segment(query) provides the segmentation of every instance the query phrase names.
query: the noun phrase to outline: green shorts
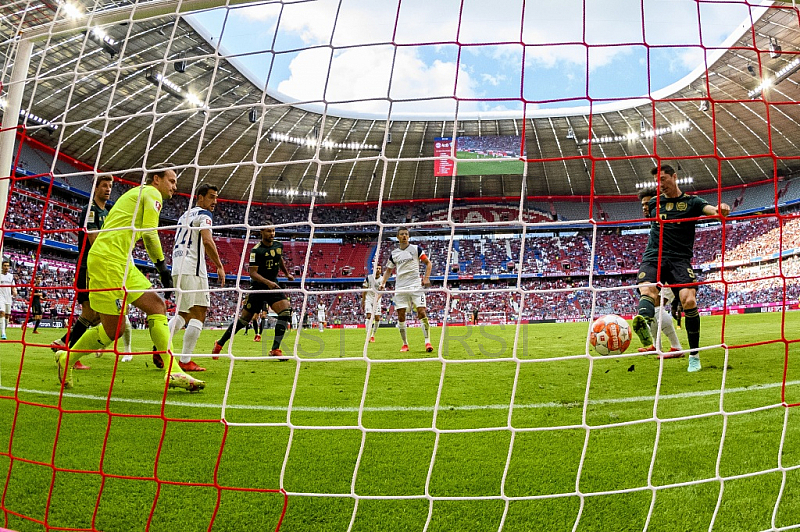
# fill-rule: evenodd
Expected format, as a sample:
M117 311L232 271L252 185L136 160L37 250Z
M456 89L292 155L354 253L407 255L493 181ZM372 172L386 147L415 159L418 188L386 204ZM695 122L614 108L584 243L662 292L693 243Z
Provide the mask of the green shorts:
M89 296L92 309L102 314L113 315L127 314L127 305L132 303L138 299L144 291L152 289L152 284L138 268L130 261L127 266L127 277L125 277L126 265L105 260L90 254L87 260L87 271L89 279Z

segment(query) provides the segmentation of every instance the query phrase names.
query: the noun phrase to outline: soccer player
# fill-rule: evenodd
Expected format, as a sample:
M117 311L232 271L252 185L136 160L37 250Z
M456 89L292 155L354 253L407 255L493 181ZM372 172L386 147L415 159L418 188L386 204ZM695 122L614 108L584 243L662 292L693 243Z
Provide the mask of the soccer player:
M0 285L5 285L0 288L0 339L7 340L6 332L7 324L10 318L13 298L18 296L17 289L13 286L15 283L13 274L10 270L11 265L8 260L2 260L2 272L0 275Z
M293 310L291 316L291 326L292 330L297 330L299 325L299 316L296 310Z
M32 298L32 304L31 311L33 315L34 323L34 328L31 334L39 334L38 329L43 315L42 300L44 296L41 286L43 283L43 277L38 273L35 277Z
M379 283L378 279L381 277L382 271L381 265L376 265L374 273L368 274L364 281L363 286L364 290L362 293L362 310L365 314L365 323L370 343L375 343L375 335L380 324L381 308L381 300L382 296L378 290Z
M211 300L210 296L206 260L206 254L216 268L220 288L225 286L225 271L213 238L212 229L213 213L217 205L218 187L210 184L202 184L197 188L195 206L187 211L179 218L172 255L172 273L177 293L177 314L169 321L170 337L186 326L179 364L180 368L187 372L198 372L206 370L190 359L201 334Z
M165 378L168 388L177 387L192 391L204 389L205 383L181 371L169 351L170 334L164 299L151 290L153 285L134 265L130 250L141 237L149 256L155 265L165 290L172 289L172 278L166 264L157 230L163 201L172 198L177 188L177 175L170 167L162 167L148 173L145 185L133 188L120 197L109 212L104 224L105 231L98 235L89 252L87 263L91 306L100 315L100 324L87 330L71 349L58 351L55 356L60 379L66 389L73 386L72 369L69 360L79 359L84 353L104 349L117 339L124 326L119 314L127 312L127 305L132 304L147 315L146 319L151 339L157 350L164 352Z
M318 325L320 332L324 332L326 325L326 308L324 302L320 301L317 306L317 317Z
M430 286L430 276L432 268L432 264L421 247L409 242L409 228L400 226L397 232L398 246L391 252L381 279L379 290L384 290L386 282L394 271L396 271L395 292L394 301L398 316L398 327L403 343L400 352L408 352L408 346L405 321L407 308L415 307L423 329L426 352L432 352L433 348L430 342L430 326L426 311L426 299L423 289ZM420 263L425 264L425 272L421 282L419 277Z
M658 286L644 286L649 283L669 284L679 290L679 298L685 313L685 322L690 352L688 372L696 372L702 368L698 351L700 335L700 319L696 298L696 277L691 264L697 219L701 216L728 216L731 207L722 202L716 208L698 196L684 194L677 185L677 173L670 165L663 165L652 170L651 174L658 177L662 194L649 200L648 213L659 218L651 224L649 238L638 274L640 296L637 315L633 318L633 329L644 346L653 350L653 340L649 325L655 315L655 303L658 296Z
M283 244L274 240L275 230L272 226L261 228L261 242L252 248L249 259L249 271L252 292L248 295L239 318L229 326L221 338L215 343L211 353L215 355L219 354L227 341L263 310L266 303L277 315L277 320L273 342L269 356L282 357L280 346L288 326L291 314L291 307L288 297L280 291L281 287L277 281L279 271L283 271L290 282L295 278L289 273L283 258ZM267 290L271 292L260 292Z
M88 252L98 235L97 231L102 229L105 219L108 214L107 203L110 198L113 185L113 177L106 175L98 178L91 203L84 207L79 218L86 230L81 232L79 236L79 248L81 252L76 280L77 300L81 307L81 313L79 317L60 339L54 340L50 347L54 351L63 350L68 344L71 348L88 328L97 325L100 321L98 313L93 310L89 299L87 269ZM124 351L131 352L131 326L126 314L125 331L123 335ZM77 360L73 368L79 370L89 370L91 367Z

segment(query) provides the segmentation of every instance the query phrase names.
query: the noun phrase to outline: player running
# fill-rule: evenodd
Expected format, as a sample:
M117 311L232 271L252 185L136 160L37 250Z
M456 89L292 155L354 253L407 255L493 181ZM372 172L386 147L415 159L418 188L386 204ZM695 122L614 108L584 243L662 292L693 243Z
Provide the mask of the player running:
M426 311L426 304L424 288L429 287L432 264L422 248L418 245L409 243L409 228L400 226L397 232L398 245L391 253L387 262L386 267L380 282L379 290L384 290L386 282L394 271L396 271L395 290L394 302L397 310L398 318L398 327L403 343L400 351L405 353L409 350L408 346L405 321L407 308L416 307L418 317L422 325L426 352L432 352L433 348L430 342L430 326ZM420 282L420 263L425 264L425 273Z
M219 354L227 341L237 332L264 309L266 303L277 315L274 338L269 356L282 357L280 346L290 321L291 311L289 299L284 293L280 292L281 288L277 281L279 271L283 271L290 282L295 278L289 273L283 258L283 244L274 240L275 232L274 227L266 227L261 230L262 241L251 250L249 264L249 272L252 292L248 295L239 318L229 326L221 338L215 342L212 352L215 355Z

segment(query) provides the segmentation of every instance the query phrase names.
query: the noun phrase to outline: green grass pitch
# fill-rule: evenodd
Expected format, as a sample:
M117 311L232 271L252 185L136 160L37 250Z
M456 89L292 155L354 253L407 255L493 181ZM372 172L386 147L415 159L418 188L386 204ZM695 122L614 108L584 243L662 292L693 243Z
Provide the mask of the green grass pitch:
M446 531L507 531L573 531L620 531L624 530L689 531L718 531L761 530L778 527L800 524L800 409L780 407L785 357L788 351L786 402L800 402L799 344L800 312L785 314L786 341L743 348L704 350L702 372L688 374L686 359L660 360L653 356L621 358L585 357L587 323L529 325L520 327L460 327L433 330L433 343L443 360L426 360L419 328L409 329L411 351L401 355L398 331L383 327L369 348L370 363L361 358L364 330L303 331L299 340L301 361L195 359L206 367L207 390L196 394L171 389L161 419L162 375L145 354L118 366L110 394L115 357L84 358L93 370L76 373L76 388L60 396L50 349L10 343L0 345L0 471L8 529L38 531L46 528L15 513L58 527L113 531L144 530L152 510L151 531L206 531L219 501L212 530L270 530L276 527L285 500L281 494L215 488L285 489L290 495L281 531L346 531L384 531L427 530ZM725 343L738 345L781 339L781 314L729 316L725 323ZM235 356L263 356L270 347L272 332L266 330L261 345L239 332L232 345ZM722 318L702 318L702 345L720 344ZM197 350L208 352L219 331L203 331ZM26 340L47 345L59 331L44 330ZM135 331L134 349L145 350L150 344L146 331ZM293 349L295 332L284 340L285 352ZM9 338L20 340L17 328ZM517 358L511 358L516 337Z
M499 159L488 157L481 158L478 154L458 151L457 154L457 175L461 176L474 175L499 175L518 174L520 175L524 173L524 162L519 160Z

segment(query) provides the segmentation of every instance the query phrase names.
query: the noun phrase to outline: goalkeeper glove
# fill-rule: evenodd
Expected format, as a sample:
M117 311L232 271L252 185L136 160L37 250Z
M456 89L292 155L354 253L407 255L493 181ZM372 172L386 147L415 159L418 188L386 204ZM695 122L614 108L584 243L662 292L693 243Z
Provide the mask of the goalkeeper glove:
M173 289L173 282L170 270L166 266L165 260L161 260L154 263L158 271L163 288L165 289L164 294L166 299L171 299L172 293L169 289Z

